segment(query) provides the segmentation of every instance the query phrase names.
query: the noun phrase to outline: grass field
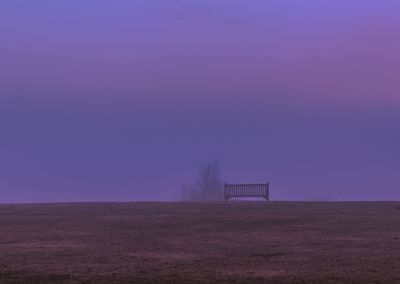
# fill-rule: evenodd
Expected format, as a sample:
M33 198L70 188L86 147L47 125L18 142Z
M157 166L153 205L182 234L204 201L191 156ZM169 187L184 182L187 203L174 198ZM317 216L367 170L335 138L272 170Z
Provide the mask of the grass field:
M400 283L400 202L358 202L341 203L273 202L268 204L259 202L229 202L229 203L97 203L18 205L0 205L0 283L195 283Z

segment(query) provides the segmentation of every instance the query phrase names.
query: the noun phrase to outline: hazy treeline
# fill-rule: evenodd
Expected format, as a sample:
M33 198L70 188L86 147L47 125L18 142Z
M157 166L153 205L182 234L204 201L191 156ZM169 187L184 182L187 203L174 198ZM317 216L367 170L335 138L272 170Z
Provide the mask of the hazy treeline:
M181 191L181 199L185 201L214 201L223 200L223 183L221 179L220 170L218 162L214 160L204 163L199 166L198 177L194 182L183 185Z

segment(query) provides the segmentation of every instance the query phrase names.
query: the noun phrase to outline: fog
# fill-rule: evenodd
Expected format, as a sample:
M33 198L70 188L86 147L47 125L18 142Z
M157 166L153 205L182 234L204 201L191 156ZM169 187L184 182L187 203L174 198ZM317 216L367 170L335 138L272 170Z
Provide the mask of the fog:
M400 177L399 128L400 118L399 81L396 75L400 69L399 42L400 25L394 10L400 5L395 1L348 1L341 3L308 0L303 6L286 1L200 1L120 1L116 4L108 1L60 1L56 4L41 0L30 3L19 1L1 1L0 10L0 202L177 200L182 183L195 179L199 163L210 160L218 160L224 182L270 182L272 200L398 200Z

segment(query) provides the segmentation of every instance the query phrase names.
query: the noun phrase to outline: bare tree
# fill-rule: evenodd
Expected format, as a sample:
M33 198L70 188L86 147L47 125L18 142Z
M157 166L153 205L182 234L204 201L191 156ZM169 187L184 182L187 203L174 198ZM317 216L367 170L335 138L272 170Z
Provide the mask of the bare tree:
M223 185L221 180L219 167L218 162L214 160L200 165L199 170L199 176L197 181L191 184L184 184L182 187L182 199L188 201L215 201L223 199Z

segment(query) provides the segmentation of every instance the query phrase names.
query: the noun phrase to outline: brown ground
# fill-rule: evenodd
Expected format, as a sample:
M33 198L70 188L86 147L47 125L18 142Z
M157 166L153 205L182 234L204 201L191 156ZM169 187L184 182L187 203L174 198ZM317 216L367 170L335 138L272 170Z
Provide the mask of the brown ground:
M7 283L163 283L368 283L400 283L400 203L331 203L273 202L269 204L254 202L232 202L228 203L109 203L22 205L0 205L0 283Z

